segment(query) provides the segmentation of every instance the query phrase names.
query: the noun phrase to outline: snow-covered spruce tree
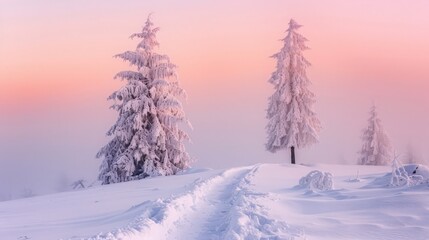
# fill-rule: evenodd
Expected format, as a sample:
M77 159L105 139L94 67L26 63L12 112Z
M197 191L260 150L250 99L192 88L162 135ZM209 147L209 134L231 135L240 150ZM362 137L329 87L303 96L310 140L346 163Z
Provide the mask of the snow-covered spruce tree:
M135 71L121 71L114 77L126 80L126 85L114 92L108 99L115 101L112 107L119 113L118 119L108 132L107 135L112 137L111 141L98 152L97 157L103 159L100 168L99 179L105 184L127 181L152 176L170 175L175 174L179 171L188 167L190 163L190 158L184 147L184 142L189 140L188 135L178 127L180 123L188 123L181 103L178 98L185 97L185 91L179 87L176 77L175 65L171 63L168 56L159 54L154 49L159 45L155 36L159 29L154 27L149 17L140 33L131 34L131 38L137 38L141 39L137 46L135 51L128 51L115 56L128 62L135 67Z
M306 68L311 64L303 57L303 51L309 48L304 43L308 40L296 31L302 26L300 25L291 18L286 37L282 40L284 45L280 51L271 57L277 59L277 66L268 82L273 84L275 89L274 93L269 99L269 103L267 113L267 117L269 121L266 127L268 138L266 146L267 150L273 152L283 149L291 148L291 163L295 165L295 155L294 151L295 147L301 148L318 142L318 134L321 128L320 122L311 107L315 102L315 96L308 88L310 82L306 74Z
M390 144L390 140L384 131L382 126L381 121L378 116L375 105L372 105L370 112L370 117L368 120L368 125L363 131L362 139L363 143L361 150L359 151L360 155L358 163L362 165L386 165L392 161L392 148Z

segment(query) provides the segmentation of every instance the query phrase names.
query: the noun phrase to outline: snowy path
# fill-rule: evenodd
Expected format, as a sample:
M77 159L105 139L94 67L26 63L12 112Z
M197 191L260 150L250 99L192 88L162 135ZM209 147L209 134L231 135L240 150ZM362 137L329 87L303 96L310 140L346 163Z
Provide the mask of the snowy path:
M238 190L238 185L241 184L248 174L255 171L257 167L246 167L242 168L231 169L211 178L205 180L197 179L193 184L194 186L192 190L182 195L163 200L149 201L143 203L129 211L134 211L138 209L142 214L126 227L118 229L113 232L100 234L89 239L141 239L147 237L154 239L224 239L223 236L228 228L231 217L229 213L233 207L233 198Z
M128 226L109 233L100 234L90 239L156 239L217 240L224 239L233 240L245 239L249 240L264 239L282 239L286 240L297 239L304 239L301 232L291 229L286 223L267 217L267 211L258 200L267 200L267 195L251 191L250 187L252 178L258 170L259 165L249 167L234 168L205 180L198 179L193 184L193 189L182 195L163 200L147 201L136 207L141 214Z
M282 164L260 164L254 166L235 168L227 170L210 170L198 169L178 175L100 186L78 191L74 191L10 201L0 202L0 239L23 240L87 239L128 240L136 239L177 240L309 240L378 239L425 240L429 234L429 185L397 188L388 187L390 167L330 165L321 164L309 166ZM330 171L334 177L334 189L326 191L310 191L297 186L300 178L313 170ZM357 170L360 174L359 181L350 181L357 176Z
M204 192L199 200L194 203L178 225L175 232L171 232L172 238L177 239L223 239L223 236L228 228L230 219L229 213L233 205L232 198L237 190L239 183L254 169L250 168L240 168L226 171L222 174L214 178L205 186Z

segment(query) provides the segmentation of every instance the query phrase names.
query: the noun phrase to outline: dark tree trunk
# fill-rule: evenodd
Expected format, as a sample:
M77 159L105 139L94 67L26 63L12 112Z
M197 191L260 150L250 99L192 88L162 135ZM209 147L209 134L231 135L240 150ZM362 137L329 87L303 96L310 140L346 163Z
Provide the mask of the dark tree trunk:
M295 150L294 152L295 149L293 145L291 148L291 164L295 164Z

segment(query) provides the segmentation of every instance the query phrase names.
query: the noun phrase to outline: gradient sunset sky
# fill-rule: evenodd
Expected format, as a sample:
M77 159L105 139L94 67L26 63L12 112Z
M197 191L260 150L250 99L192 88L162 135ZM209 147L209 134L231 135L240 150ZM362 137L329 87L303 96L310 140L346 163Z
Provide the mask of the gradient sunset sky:
M361 146L361 131L366 125L369 109L373 102L377 105L385 129L398 153L404 154L410 145L421 158L429 159L429 94L429 1L420 0L300 1L272 0L264 1L208 1L186 0L182 1L52 0L0 0L0 187L6 192L15 186L39 189L46 186L53 188L58 180L65 177L71 180L78 178L95 179L100 161L94 157L96 153L108 140L105 133L118 117L105 98L124 83L113 79L116 72L131 68L112 55L134 49L138 41L127 38L133 33L140 30L150 12L154 23L161 28L158 37L160 44L159 52L167 54L178 67L179 81L188 94L185 110L194 128L190 133L193 143L188 146L189 153L196 159L195 166L217 168L266 162L287 162L287 152L272 154L264 150L267 100L273 90L267 81L274 70L275 61L269 57L279 51L290 17L303 25L299 32L310 40L305 55L312 65L308 70L308 76L313 83L311 87L317 98L315 109L323 125L319 144L298 151L298 162L357 163L357 152ZM9 179L15 179L13 184L4 184Z

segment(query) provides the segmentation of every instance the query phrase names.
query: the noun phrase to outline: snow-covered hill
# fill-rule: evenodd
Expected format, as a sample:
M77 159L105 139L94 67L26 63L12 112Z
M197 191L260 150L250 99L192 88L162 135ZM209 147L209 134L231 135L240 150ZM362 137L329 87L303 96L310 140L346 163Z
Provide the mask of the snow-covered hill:
M388 188L390 167L327 165L304 166L297 165L259 164L259 165L222 170L192 170L185 174L95 187L89 189L4 202L0 202L0 240L44 239L203 239L330 239L429 239L429 188L427 184L412 187ZM315 169L333 174L333 190L318 191L299 186L299 179Z

